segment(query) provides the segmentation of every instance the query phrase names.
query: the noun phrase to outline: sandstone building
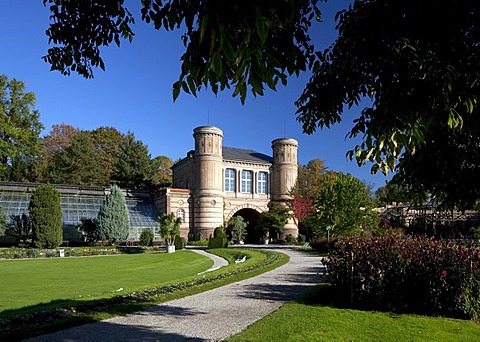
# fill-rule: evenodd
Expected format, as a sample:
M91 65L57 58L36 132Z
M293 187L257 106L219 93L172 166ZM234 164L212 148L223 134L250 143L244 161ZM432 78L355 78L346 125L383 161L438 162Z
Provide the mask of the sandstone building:
M252 243L261 242L255 231L261 213L267 210L270 200L282 203L289 199L289 192L296 182L297 174L297 156L298 144L296 140L284 138L271 141L273 157L250 150L223 146L223 133L221 129L210 126L194 128L195 149L173 166L173 186L153 195L148 191L124 189L130 218L131 227L128 240L138 241L141 232L147 229L153 231L156 242L164 239L159 235L158 214L172 212L182 219L181 235L187 238L193 236L197 238L201 235L206 239L211 235L216 227L223 225L234 215L241 215L248 223L246 241ZM61 193L61 206L63 214L63 239L71 243L84 241L85 236L78 228L82 218L95 219L102 204L111 189L100 186L58 185L54 187ZM0 203L9 227L13 226L12 215L28 214L28 205L32 191L42 184L32 183L0 182ZM280 239L290 234L297 238L298 232L292 219L286 226ZM8 244L17 241L10 228L6 235L0 238L0 244Z
M251 242L258 242L254 230L261 213L267 210L270 201L284 202L290 198L289 192L296 182L297 174L297 158L298 142L293 139L284 138L272 140L273 157L250 150L227 147L223 147L223 130L212 126L202 126L194 129L195 148L173 166L173 187L164 190L156 196L155 203L161 212L174 213L182 219L181 235L187 238L189 234L198 237L208 238L218 226L224 225L234 215L241 215L248 223L246 241ZM298 230L291 219L285 227L281 239L290 234L297 238Z

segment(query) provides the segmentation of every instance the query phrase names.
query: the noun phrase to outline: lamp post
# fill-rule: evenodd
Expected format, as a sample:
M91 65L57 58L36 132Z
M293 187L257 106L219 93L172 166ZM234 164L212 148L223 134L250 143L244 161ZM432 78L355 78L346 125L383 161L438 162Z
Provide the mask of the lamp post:
M330 234L331 226L327 226L326 228L327 232L327 242L329 245L330 241Z

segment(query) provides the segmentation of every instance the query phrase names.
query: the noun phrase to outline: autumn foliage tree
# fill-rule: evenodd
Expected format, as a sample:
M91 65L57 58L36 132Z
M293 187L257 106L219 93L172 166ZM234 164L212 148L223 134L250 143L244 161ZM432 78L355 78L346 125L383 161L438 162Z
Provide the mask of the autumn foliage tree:
M310 197L306 197L297 195L288 201L288 205L291 210L293 214L292 217L295 224L298 228L300 223L304 221L307 217L315 212L315 202L314 198Z

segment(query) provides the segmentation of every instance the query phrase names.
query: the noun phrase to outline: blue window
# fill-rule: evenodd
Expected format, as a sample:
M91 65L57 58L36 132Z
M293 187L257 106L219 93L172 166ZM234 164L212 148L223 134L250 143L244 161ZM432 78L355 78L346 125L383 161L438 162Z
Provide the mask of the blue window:
M243 170L241 174L241 192L244 193L251 193L252 191L252 172L250 171Z
M267 192L267 173L265 172L259 172L258 175L258 193L261 194L266 194Z
M225 172L225 191L227 192L231 192L235 191L235 171L232 169L226 169Z

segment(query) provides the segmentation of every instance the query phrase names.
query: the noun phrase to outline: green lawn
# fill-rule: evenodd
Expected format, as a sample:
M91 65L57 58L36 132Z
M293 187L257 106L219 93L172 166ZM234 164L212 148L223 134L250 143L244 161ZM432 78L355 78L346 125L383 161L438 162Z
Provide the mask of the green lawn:
M2 295L0 297L0 317L4 316L6 310L17 309L60 300L88 300L98 297L106 297L124 292L130 292L143 287L157 286L163 283L179 280L196 274L207 269L213 265L213 261L190 251L178 251L171 254L142 254L88 257L17 260L0 260L0 286Z
M289 303L267 317L251 326L244 332L231 338L228 342L237 341L426 341L447 341L458 342L479 341L480 331L480 324L473 322L412 315L397 315L389 313L364 311L338 308L319 303L311 297L307 296L295 302ZM327 294L319 287L314 291L319 295Z

